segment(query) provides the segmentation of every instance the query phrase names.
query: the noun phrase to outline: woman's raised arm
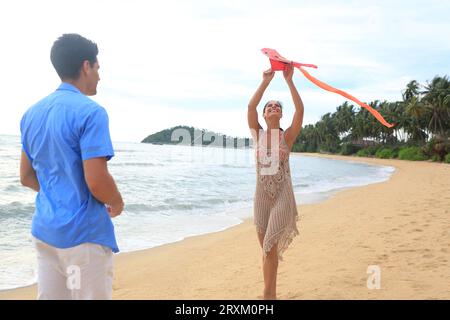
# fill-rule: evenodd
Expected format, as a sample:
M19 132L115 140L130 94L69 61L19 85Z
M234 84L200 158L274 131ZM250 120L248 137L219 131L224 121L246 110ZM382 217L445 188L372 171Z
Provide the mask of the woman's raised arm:
M258 121L257 107L259 104L266 89L270 83L274 76L275 72L270 69L263 72L263 80L254 94L250 101L248 105L248 123L250 130L251 128L253 138L257 140L259 130L262 128Z
M301 98L298 92L292 79L293 74L294 70L292 63L283 73L285 79L287 83L290 90L293 102L295 107L295 111L291 125L287 130L286 128L285 136L285 140L291 150L296 139L300 132L302 127L304 111L304 106Z

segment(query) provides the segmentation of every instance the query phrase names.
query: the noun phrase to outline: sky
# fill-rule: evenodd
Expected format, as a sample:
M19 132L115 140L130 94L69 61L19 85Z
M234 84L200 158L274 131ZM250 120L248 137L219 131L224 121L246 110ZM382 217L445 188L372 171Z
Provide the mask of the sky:
M285 57L300 62L317 64L319 68L309 70L312 75L329 84L352 94L363 101L381 100L396 101L401 99L401 92L409 81L416 80L424 84L435 76L450 75L450 18L450 2L445 0L349 1L264 1L224 1L151 1L79 0L70 4L61 1L45 0L34 1L11 0L0 2L0 60L2 64L0 83L0 134L20 135L19 124L24 112L32 105L55 90L61 82L50 63L50 50L54 41L63 33L78 33L96 42L99 48L100 79L97 96L91 97L108 110L112 140L138 142L150 134L177 125L188 125L234 136L249 137L246 114L248 102L261 81L263 71L271 66L260 50L266 47L275 49ZM334 111L346 99L313 86L296 70L294 80L305 106L303 125L316 123L323 114ZM281 73L277 72L261 103L274 99L283 101L284 107L281 127L290 126L294 109L288 88Z

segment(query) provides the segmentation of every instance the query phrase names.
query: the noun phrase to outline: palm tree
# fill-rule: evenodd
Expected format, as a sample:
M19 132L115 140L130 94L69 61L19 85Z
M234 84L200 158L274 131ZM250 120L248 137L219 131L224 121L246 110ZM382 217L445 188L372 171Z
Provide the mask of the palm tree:
M443 136L447 135L449 130L450 96L450 82L447 76L443 77L435 76L432 81L425 86L423 101L428 115L428 122L427 127L433 134L437 134Z
M321 117L320 121L316 123L317 132L320 137L321 143L319 147L320 148L326 151L336 152L340 142L338 133L336 127L336 121L331 113L327 113Z
M392 122L396 123L395 127L393 128L394 130L394 135L398 141L402 140L402 141L407 139L404 135L406 130L405 129L409 117L406 113L406 109L407 105L406 103L402 101L397 101L399 102L390 103L392 109L391 119Z
M422 101L420 101L418 97L412 97L406 108L406 113L409 117L405 125L405 129L408 133L411 140L415 142L424 142L427 137L425 130L426 126L424 124L424 120L426 116L427 112Z
M403 100L408 102L414 97L418 97L419 95L420 84L415 80L411 80L407 85L406 89L402 92Z
M365 108L361 108L356 114L355 117L353 129L351 133L351 137L353 141L359 141L360 144L366 144L367 138L374 136L373 131L373 125L372 121L373 117Z
M382 140L383 125L379 122L371 115L370 116L369 120L368 118L369 123L368 130L369 137L371 137L377 141L377 142L381 142ZM382 114L381 109L381 103L378 99L374 101L369 103L370 108L371 107L377 111L381 114Z
M335 113L334 112L334 117L336 125L336 129L338 133L340 136L342 135L346 136L351 130L353 126L355 114L354 106L349 104L346 100L342 105L338 106Z
M294 145L294 151L311 152L317 152L319 146L322 142L320 134L315 125L310 124L303 127Z
M386 101L385 101L381 103L379 112L381 113L386 120L391 122L393 123L397 123L396 108L396 103L390 103ZM394 128L388 128L377 121L377 125L381 134L383 143L393 144L398 141L394 134Z
M379 142L393 144L400 140L408 140L412 143L422 144L431 136L442 136L446 142L450 134L450 81L448 76L441 77L435 76L432 81L423 87L415 80L410 81L402 92L403 101L391 102L376 100L368 104L385 117L387 121L397 124L394 128L388 128L382 125L364 108L357 110L353 106L346 102L337 107L335 112L326 114L314 125L308 125L304 127L295 144L299 144L302 150L318 151L320 149L335 152L343 141L357 141L361 144L367 145L367 139L373 139Z

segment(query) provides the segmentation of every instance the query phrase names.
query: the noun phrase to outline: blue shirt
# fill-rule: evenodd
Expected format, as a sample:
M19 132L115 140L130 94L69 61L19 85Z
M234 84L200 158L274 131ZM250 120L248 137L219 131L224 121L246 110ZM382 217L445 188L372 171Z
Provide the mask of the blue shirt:
M84 177L83 160L100 157L106 157L108 161L114 154L109 132L109 123L108 116L104 108L83 94L75 86L63 82L56 91L37 103L27 110L21 121L21 129L22 147L37 175L41 191L37 194L35 211L32 222L32 235L37 238L57 248L69 248L86 242L100 244L111 248L113 252L119 252L114 233L114 227L104 204L95 199L89 190Z

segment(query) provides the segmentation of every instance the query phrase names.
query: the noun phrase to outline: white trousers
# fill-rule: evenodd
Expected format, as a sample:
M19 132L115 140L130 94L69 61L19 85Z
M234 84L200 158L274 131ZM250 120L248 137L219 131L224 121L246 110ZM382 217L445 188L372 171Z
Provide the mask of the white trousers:
M42 300L112 300L113 264L113 254L111 249L101 245L90 243L85 243L71 248L63 249L53 247L33 237L33 241L37 252L38 268L38 294L37 299Z

